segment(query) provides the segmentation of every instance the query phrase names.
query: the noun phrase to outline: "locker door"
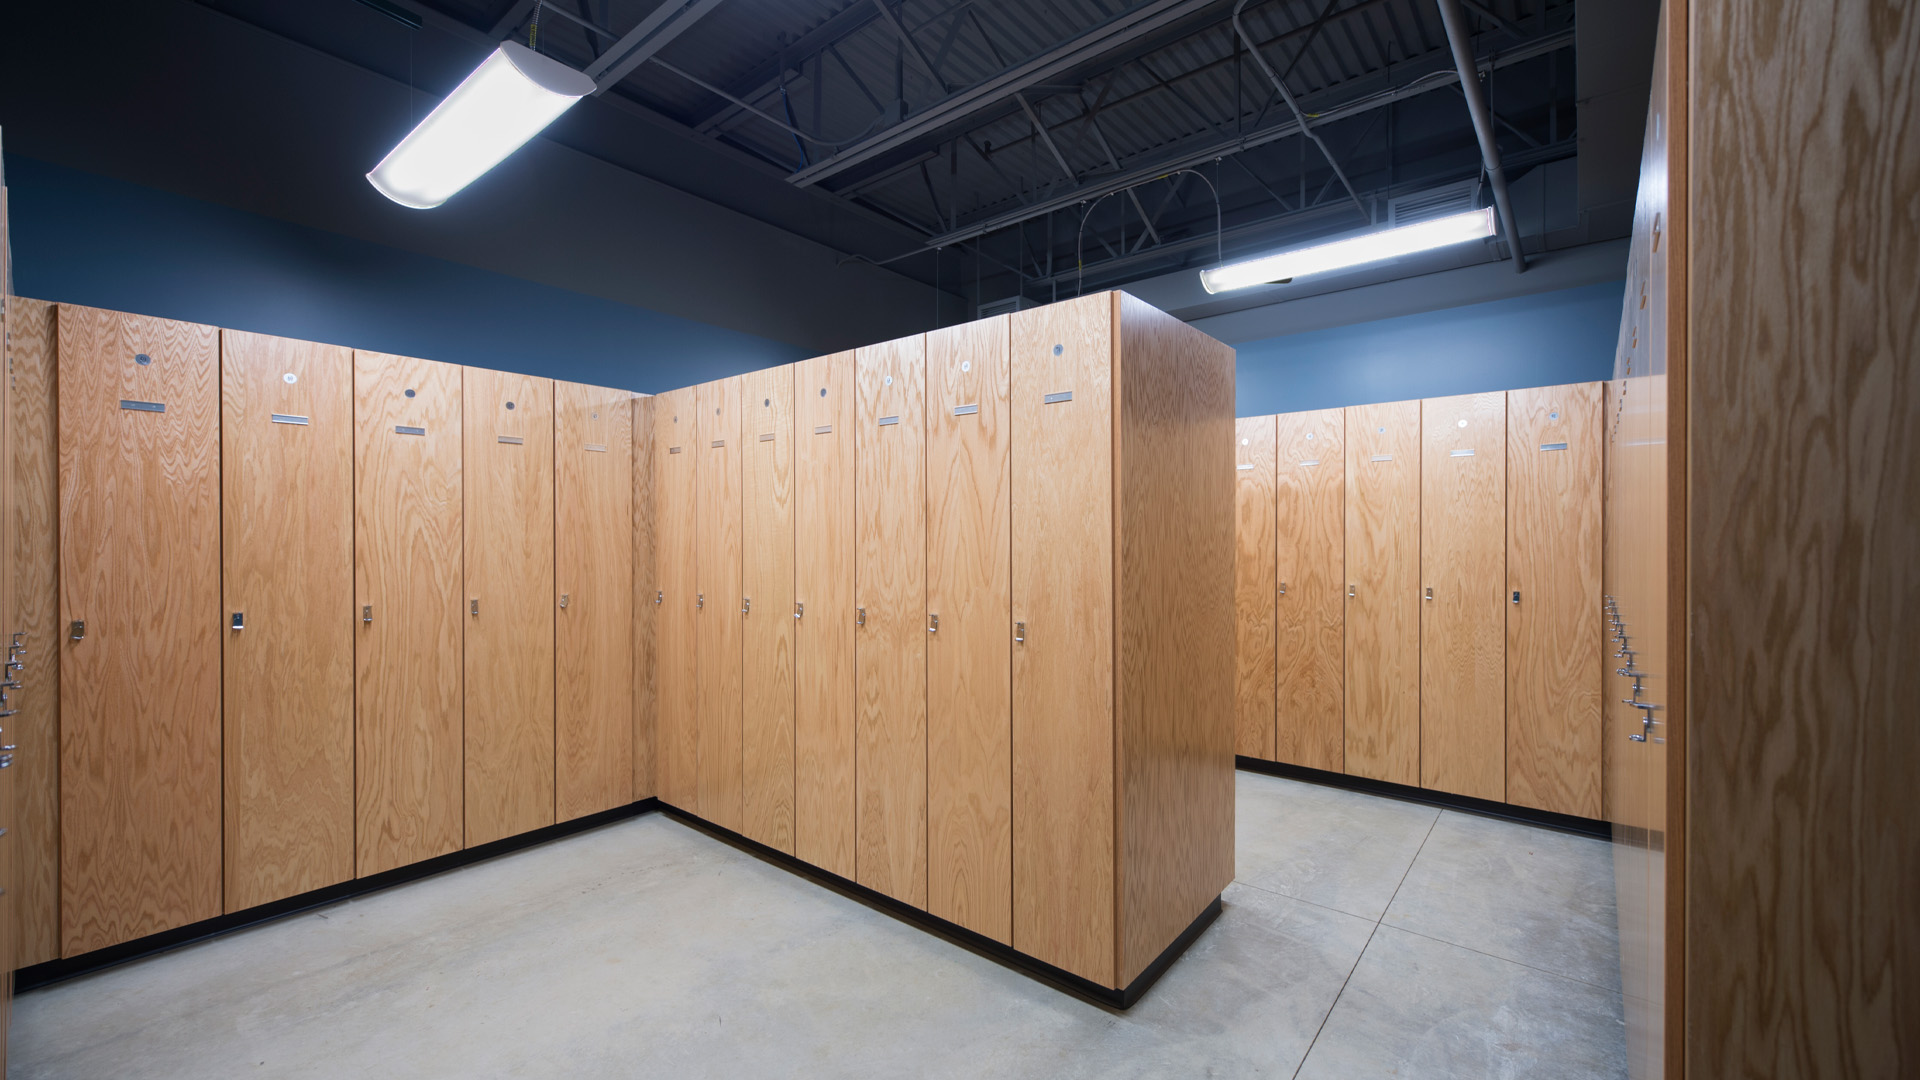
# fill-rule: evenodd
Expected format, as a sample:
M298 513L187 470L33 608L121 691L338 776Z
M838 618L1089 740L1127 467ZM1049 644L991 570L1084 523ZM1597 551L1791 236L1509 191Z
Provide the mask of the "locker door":
M1419 401L1349 407L1345 412L1346 457L1345 556L1346 567L1344 768L1347 773L1408 785L1420 783L1419 651L1420 435Z
M356 478L356 873L365 876L458 850L463 841L463 644L465 616L463 558L462 371L456 365L362 351L355 353Z
M1495 801L1505 798L1505 565L1506 405L1504 392L1431 399L1423 402L1421 525L1421 786Z
M1101 294L1013 314L1011 358L1012 444L1013 794L1014 948L1104 985L1113 985L1117 960L1114 915L1114 601L1112 295Z
M351 349L222 330L222 458L223 588L229 628L224 632L225 910L232 912L345 881L353 876L352 359Z
M744 391L743 596L743 832L751 838L792 855L794 851L795 730L794 618L795 574L793 366L787 365L746 374Z
M1282 415L1277 418L1277 694L1276 760L1329 771L1341 771L1344 764L1344 498L1345 494L1344 413L1340 409Z
M691 387L660 395L653 400L654 422L655 624L655 736L657 796L667 804L699 814L696 649L696 463L699 451L696 394Z
M470 847L554 824L555 623L551 597L554 576L553 381L477 368L463 369L462 417L465 485L465 845Z
M64 955L71 956L222 913L219 459L219 381L216 329L61 304L58 316L61 752L61 925Z
M1012 938L1011 722L1010 583L1010 318L1002 316L937 331L927 336L928 613L939 622L927 636L928 814L928 911L1008 945Z
M654 475L653 454L655 437L653 423L655 398L640 394L632 400L633 485L632 489L633 640L634 701L633 716L633 797L640 800L656 796L656 707L655 619L659 589L655 560Z
M926 906L926 719L927 665L925 438L925 338L916 336L856 351L857 531L856 602L863 615L856 634L857 725L856 763L857 827L856 881L918 908Z
M1507 800L1521 805L1591 818L1601 817L1601 621L1600 617L1601 531L1601 383L1508 392L1507 587L1506 624Z
M554 493L557 519L556 570L558 663L555 723L555 820L566 821L633 802L632 411L626 391L561 382L555 384Z
M1269 760L1275 759L1276 692L1275 679L1276 581L1275 416L1237 419L1236 424L1236 530L1235 578L1236 637L1235 754Z
M742 824L741 569L742 479L740 450L742 378L736 377L700 385L696 391L701 436L698 448L696 585L698 814L715 823L738 832Z
M855 526L854 354L845 352L799 362L796 366L795 465L796 493L796 715L796 856L849 880L855 876Z

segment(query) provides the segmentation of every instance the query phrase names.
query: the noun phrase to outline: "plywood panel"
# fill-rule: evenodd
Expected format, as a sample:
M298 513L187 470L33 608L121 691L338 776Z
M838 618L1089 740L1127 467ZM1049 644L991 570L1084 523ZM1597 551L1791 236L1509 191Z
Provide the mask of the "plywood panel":
M1276 687L1277 709L1275 759L1284 762L1335 772L1344 769L1345 459L1345 413L1341 409L1279 415L1277 419L1276 547L1277 577Z
M462 373L458 366L358 350L355 355L356 484L356 767L357 873L365 876L460 849L463 839L463 647L465 611L463 560Z
M654 400L654 478L655 533L656 781L660 800L698 814L698 741L696 653L696 490L699 424L695 390L686 388L657 396Z
M855 518L854 353L844 352L800 362L796 367L796 730L796 856L810 863L850 879L855 875L855 696Z
M698 814L736 832L742 825L741 570L741 422L742 380L737 377L701 385L696 391L700 440L698 444L696 592L698 775Z
M1276 678L1276 589L1275 416L1243 418L1236 422L1236 501L1235 608L1237 673L1235 703L1236 730L1235 747L1237 754L1269 760L1275 756Z
M1507 801L1526 806L1592 818L1601 816L1601 444L1600 439L1602 383L1509 391L1508 396L1507 579Z
M1130 984L1227 888L1234 871L1233 565L1235 353L1232 349L1126 294L1111 293L1120 334L1115 436L1118 504L1113 530L1118 564L1117 783L1120 935L1115 986Z
M1420 402L1413 401L1351 407L1346 410L1346 500L1345 561L1349 595L1346 603L1344 765L1346 773L1409 785L1420 782L1419 686Z
M217 915L222 910L218 338L209 327L62 305L58 315L61 626L85 622L82 638L61 637L61 880L63 953L70 956ZM122 400L164 404L166 412L122 408Z
M856 635L857 719L856 775L857 815L856 881L919 908L926 905L926 696L927 692L925 338L917 336L856 351L857 530L856 603L865 615Z
M556 381L554 434L557 594L557 682L555 723L556 819L563 822L633 802L633 714L632 413L628 392Z
M351 349L230 331L221 331L223 592L229 619L223 654L225 910L232 912L345 881L353 876L353 704L348 689L353 674L353 398Z
M1010 544L1010 320L1001 316L932 332L927 337L927 610L940 621L928 638L927 687L928 911L1008 945L1012 935Z
M1495 392L1423 401L1421 527L1421 783L1423 787L1497 801L1505 798L1505 542L1506 438L1504 393Z
M743 616L743 832L749 837L789 854L794 854L795 706L795 570L793 366L785 365L746 374L743 410Z
M554 498L554 385L552 380L468 367L463 372L462 414L465 515L464 791L465 845L470 847L554 824L555 613L553 603L555 523Z
M16 837L14 885L17 965L30 966L59 956L59 647L58 440L56 397L56 307L40 301L9 296L8 326L10 353L9 449L12 457L14 546L10 556L15 582L16 628L25 631L26 648L9 703L18 713L5 728L18 748L14 765Z
M1012 317L1012 618L1020 632L1013 649L1013 752L1014 948L1106 986L1115 985L1117 958L1115 927L1113 430L1112 383L1114 321L1111 295L1102 294L1017 313ZM1071 393L1071 399L1047 403L1047 396Z
M633 399L633 478L632 501L633 523L633 645L634 699L633 722L633 794L636 801L656 796L656 699L655 626L659 589L655 560L654 469L654 398L641 394Z

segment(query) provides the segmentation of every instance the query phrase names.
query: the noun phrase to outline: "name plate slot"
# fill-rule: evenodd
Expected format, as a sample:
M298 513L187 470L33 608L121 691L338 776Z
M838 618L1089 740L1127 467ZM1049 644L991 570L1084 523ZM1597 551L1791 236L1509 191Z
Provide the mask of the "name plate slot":
M957 416L978 414L979 406L975 404L955 406L951 414Z
M1318 467L1321 463L1319 459L1312 459L1310 460L1303 460L1298 462L1298 465L1302 467Z
M814 434L819 435L832 433L832 425L822 425L814 427Z
M505 435L497 435L497 442L502 444L517 445L523 445L525 440L521 437Z
M589 452L607 452L607 446L604 444L585 444L585 450Z
M397 425L394 429L395 433L403 435L423 436L427 433L425 427L415 426Z
M1240 471L1250 471L1255 468L1255 464L1243 464L1236 467Z
M775 437L775 433L770 432L759 435L758 441L763 442L774 441Z
M119 404L122 410L161 413L166 411L165 403L122 399Z
M1369 458L1370 462L1376 463L1393 461L1393 455L1374 455Z
M1043 404L1051 404L1069 402L1073 400L1073 391L1063 391L1054 393L1046 394L1043 399Z
M683 447L679 446L673 446L669 448L669 454L678 454L682 453Z
M300 415L272 413L270 417L272 423L305 426L309 425L310 421L308 416Z
M1451 457L1468 457L1475 456L1475 450L1470 448L1468 449L1457 449L1449 452Z
M886 426L897 425L900 419L898 415L881 417L877 422L877 426Z
M1546 443L1540 444L1539 451L1562 451L1568 449L1568 443L1564 442Z

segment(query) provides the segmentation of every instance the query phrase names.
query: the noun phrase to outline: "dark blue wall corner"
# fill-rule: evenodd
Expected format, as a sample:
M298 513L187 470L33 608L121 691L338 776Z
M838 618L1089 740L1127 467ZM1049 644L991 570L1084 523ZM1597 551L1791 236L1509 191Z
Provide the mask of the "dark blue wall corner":
M1249 416L1609 379L1612 371L1625 286L1621 280L1237 344L1237 415Z
M421 255L10 154L6 159L16 291L21 295L651 393L800 359L806 352L793 345Z

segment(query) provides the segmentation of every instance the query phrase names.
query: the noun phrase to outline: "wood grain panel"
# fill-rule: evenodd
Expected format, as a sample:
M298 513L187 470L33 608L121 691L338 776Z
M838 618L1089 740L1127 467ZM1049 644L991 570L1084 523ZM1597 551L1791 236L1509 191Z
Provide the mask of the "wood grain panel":
M58 315L61 626L85 622L82 639L61 638L61 880L63 953L73 955L217 915L222 911L218 339L214 328L64 305ZM165 412L122 409L122 400L163 403Z
M795 622L794 413L794 366L786 364L745 375L743 415L743 589L742 638L743 660L743 833L754 840L794 855L795 730Z
M555 823L555 613L552 600L555 569L554 434L554 385L552 380L469 367L463 370L462 399L465 581L464 722L464 843L471 847Z
M556 617L555 814L558 821L566 821L633 802L633 713L632 412L627 391L555 382L554 495L558 528L555 590L562 606Z
M14 546L10 556L15 583L16 629L25 630L26 649L15 679L23 685L9 699L17 714L6 727L18 749L14 764L16 839L14 848L15 960L18 967L54 960L60 953L59 845L59 603L57 519L59 514L56 331L57 311L53 304L9 296L7 328L11 379L8 426L13 488Z
M1507 500L1507 801L1521 805L1590 818L1601 816L1601 418L1601 383L1508 391Z
M857 536L856 603L866 614L856 636L857 719L856 770L857 822L856 881L918 908L927 905L927 694L925 341L920 335L856 351Z
M1118 661L1117 782L1120 935L1115 986L1129 985L1226 889L1234 873L1234 487L1235 353L1231 348L1126 294L1112 294L1120 340L1115 434Z
M654 398L654 471L655 541L656 783L661 801L699 814L696 642L696 586L698 411L694 388L683 388Z
M854 353L844 352L803 361L796 365L796 706L796 856L850 880L855 874L856 799L855 558L857 534L855 508Z
M1276 515L1275 416L1240 418L1235 425L1236 532L1235 583L1236 645L1235 748L1237 754L1269 760L1275 757L1276 689Z
M1010 564L1010 322L1005 315L932 332L927 337L927 611L940 620L928 639L927 686L928 911L1008 945L1012 936Z
M1275 758L1279 761L1336 772L1344 769L1345 457L1345 411L1331 409L1277 416L1276 555L1278 585Z
M700 440L695 450L697 461L696 641L697 645L698 814L736 832L742 825L741 572L741 429L742 379L736 377L696 387Z
M235 911L349 880L353 875L354 760L353 673L353 397L351 349L226 330L221 332L221 500L224 610L230 615L223 653L225 911ZM305 417L306 423L275 422L275 417Z
M1014 948L1103 985L1114 986L1117 972L1115 832L1113 411L1114 317L1112 296L1100 294L1013 314L1011 329L1012 468L1012 618L1026 630L1013 649ZM1047 405L1046 396L1067 393L1071 400Z
M1506 426L1504 393L1497 392L1425 400L1421 405L1423 420L1420 514L1422 580L1420 656L1420 744L1421 786L1499 802L1505 798L1505 548Z
M1419 609L1420 477L1420 402L1412 401L1349 407L1346 411L1345 565L1349 591L1345 616L1345 673L1344 766L1346 773L1410 785L1420 782L1420 614Z
M462 371L455 365L357 350L355 359L356 485L356 772L356 873L366 876L460 849L463 839L463 648L465 612L463 557ZM424 430L424 434L401 433L400 428Z
M656 671L655 624L659 593L655 559L654 469L653 458L655 436L653 424L655 398L638 394L632 401L633 484L632 495L633 527L633 660L634 698L633 721L633 794L636 801L656 796Z

